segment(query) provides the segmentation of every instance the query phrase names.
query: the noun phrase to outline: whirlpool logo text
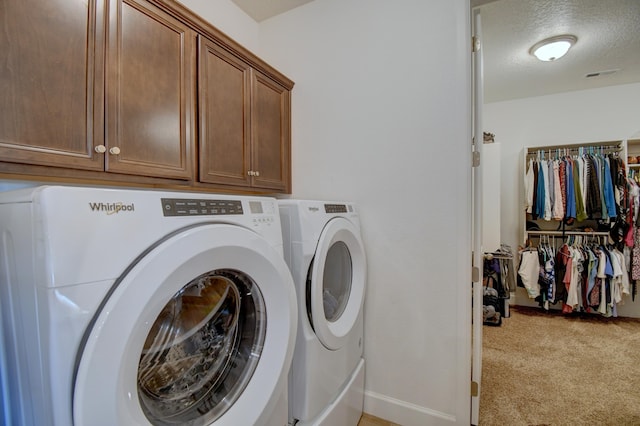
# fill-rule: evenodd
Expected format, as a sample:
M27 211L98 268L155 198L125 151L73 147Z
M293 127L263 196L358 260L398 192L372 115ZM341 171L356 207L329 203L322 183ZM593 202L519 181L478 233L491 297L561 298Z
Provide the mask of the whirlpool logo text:
M92 202L88 204L92 212L104 212L108 215L115 214L122 212L134 212L135 208L133 203L127 204L121 202L109 203L100 203Z

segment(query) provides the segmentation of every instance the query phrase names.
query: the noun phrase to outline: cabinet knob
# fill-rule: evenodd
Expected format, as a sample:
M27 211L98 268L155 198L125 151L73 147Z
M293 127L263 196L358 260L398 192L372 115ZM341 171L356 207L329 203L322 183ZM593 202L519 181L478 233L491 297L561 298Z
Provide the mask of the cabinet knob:
M113 147L109 149L109 153L113 155L119 155L120 153L120 148L116 147Z
M254 174L254 176L260 176L260 175L259 171L255 171Z
M101 154L106 152L106 147L103 145L99 145L94 148L95 152L99 153Z
M250 170L248 172L249 177L250 176L254 176L255 174L255 172Z

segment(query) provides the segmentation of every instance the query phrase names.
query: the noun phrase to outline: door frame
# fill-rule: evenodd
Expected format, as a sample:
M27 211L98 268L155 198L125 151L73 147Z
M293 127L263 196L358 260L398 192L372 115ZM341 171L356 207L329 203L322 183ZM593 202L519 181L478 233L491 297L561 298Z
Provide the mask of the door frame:
M483 108L483 67L481 43L481 17L479 8L474 8L471 13L472 55L472 94L473 146L472 199L472 221L473 239L472 246L473 250L472 263L472 316L471 339L472 343L471 372L471 425L478 425L481 389L482 363L483 291L482 284L483 270L483 256L482 237L483 221L482 166L483 132L482 112Z

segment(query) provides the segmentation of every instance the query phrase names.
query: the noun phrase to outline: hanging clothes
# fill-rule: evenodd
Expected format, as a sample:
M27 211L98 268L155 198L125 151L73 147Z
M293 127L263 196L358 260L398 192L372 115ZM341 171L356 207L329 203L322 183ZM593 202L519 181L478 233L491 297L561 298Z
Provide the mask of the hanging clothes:
M613 155L605 156L598 154L582 154L577 156L565 156L555 159L529 158L525 175L525 212L531 214L531 219L558 220L563 220L567 223L582 222L588 219L595 220L607 220L617 218L621 211L620 206L624 201L625 186L624 167L619 157Z
M565 220L568 222L573 222L574 219L576 219L576 210L575 189L573 177L573 162L570 158L566 158L565 162L566 166L566 177L565 181L566 191L566 199L567 199L565 215Z
M587 216L596 219L602 218L600 200L600 188L597 176L597 169L596 160L591 156L587 156L585 159L587 167L587 180L588 184L587 189L587 198L585 203Z
M562 187L560 179L560 161L556 159L553 163L553 167L554 197L552 211L552 220L562 220L564 215L564 207L565 203L564 199L564 195L562 192Z
M517 285L526 289L528 298L537 300L543 308L548 309L550 305L559 304L564 312L586 312L615 317L618 313L618 306L628 298L635 301L640 281L640 175L635 169L627 171L625 160L615 151L620 145L597 146L592 145L585 147L567 147L562 149L530 151L525 164L525 210L528 215L527 220L558 221L557 231L568 232L577 236L568 238L556 246L541 234L529 233L529 237L537 237L538 246L520 252L520 261L517 272ZM587 234L578 234L584 230L596 230L600 236L598 241ZM542 229L554 229L549 225L537 224Z
M611 177L611 170L610 165L609 158L603 158L604 168L604 183L603 185L606 213L608 217L613 218L617 217L617 213L616 204L614 193L613 181Z
M535 299L541 307L547 310L553 305L560 303L562 312L566 314L575 313L595 313L608 317L616 317L618 308L633 292L628 263L624 253L613 246L594 241L592 237L585 235L575 237L570 235L557 250L547 237L541 236L538 246L520 252L521 261L518 273L518 285L525 288L530 299ZM591 242L584 242L587 237ZM603 235L601 240L607 239Z
M535 185L533 160L530 158L525 177L525 212L531 215L534 202L534 192Z
M581 222L588 218L587 213L586 215L583 199L583 195L582 190L580 184L581 179L580 174L580 170L578 166L580 162L580 159L577 159L574 163L574 172L573 177L574 189L576 208L576 220Z
M529 250L520 252L520 264L518 270L519 281L526 290L529 298L534 299L540 295L540 286L538 282L539 273L540 269L540 265L537 251Z

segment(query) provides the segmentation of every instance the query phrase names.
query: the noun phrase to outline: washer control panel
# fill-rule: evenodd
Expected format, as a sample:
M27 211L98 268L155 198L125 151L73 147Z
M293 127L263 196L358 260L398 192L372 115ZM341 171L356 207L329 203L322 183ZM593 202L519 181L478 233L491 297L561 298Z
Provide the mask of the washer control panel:
M163 198L161 199L164 216L192 216L215 215L243 215L243 211L242 202L238 200L223 200L201 199Z

